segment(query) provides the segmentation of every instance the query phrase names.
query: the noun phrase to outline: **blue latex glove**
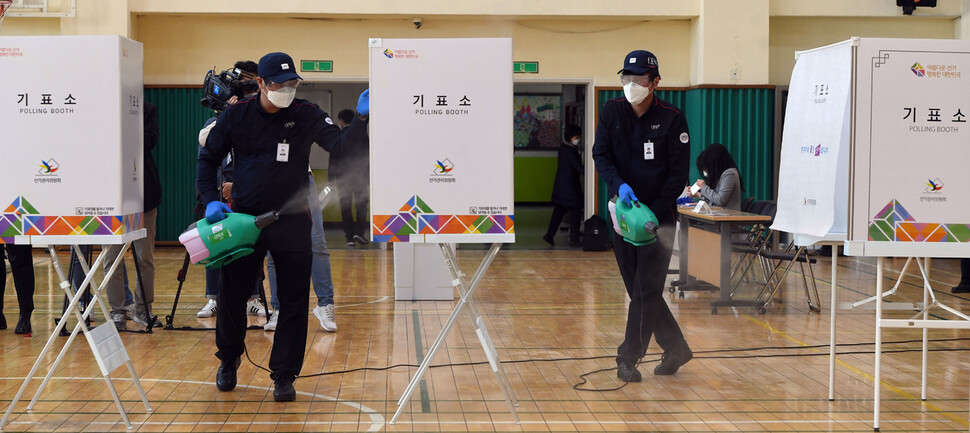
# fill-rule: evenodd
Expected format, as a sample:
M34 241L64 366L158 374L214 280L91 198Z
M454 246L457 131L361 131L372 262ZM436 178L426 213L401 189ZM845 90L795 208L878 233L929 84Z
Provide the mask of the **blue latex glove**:
M369 89L367 89L359 96L358 103L356 110L360 115L365 116L369 116Z
M619 187L618 194L620 200L627 206L631 206L633 201L639 201L634 194L632 188L625 183Z
M231 209L224 203L220 201L212 201L206 204L205 217L208 222L212 224L222 220L226 218L226 213L232 213Z

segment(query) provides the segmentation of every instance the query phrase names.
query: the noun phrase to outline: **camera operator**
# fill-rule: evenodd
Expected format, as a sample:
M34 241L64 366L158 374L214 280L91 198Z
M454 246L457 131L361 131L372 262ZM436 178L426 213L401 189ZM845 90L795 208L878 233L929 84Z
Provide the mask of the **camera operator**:
M203 86L204 94L202 105L209 108L217 108L217 115L241 99L250 98L257 95L259 90L255 80L258 70L257 64L252 61L246 61L240 60L235 63L232 70L225 71L217 75L210 71L207 75ZM218 307L217 299L221 284L220 269L206 269L205 297L209 300L197 314L197 318L208 318L214 316ZM225 202L230 202L231 196L233 173L233 161L230 153L222 162L218 176L222 198ZM257 316L267 316L266 311L258 299L258 289L255 289L247 305L247 314ZM213 117L207 120L199 135L199 144L204 147L210 131L215 126L217 117ZM229 88L228 94L222 87ZM203 204L199 193L200 206Z
M339 148L341 131L324 111L309 101L294 98L300 79L291 56L275 51L262 57L258 65L259 96L242 100L224 111L212 129L198 160L197 185L206 203L206 219L212 223L222 220L230 209L221 201L216 174L220 162L231 150L234 156L235 174L232 197L235 210L255 215L280 210L279 220L261 231L252 254L242 257L222 268L223 288L219 294L216 335L217 355L221 362L215 381L220 392L234 389L241 356L245 349L245 304L267 250L276 258L280 306L278 326L269 363L276 401L293 401L297 395L292 382L301 371L306 343L312 254L310 245L311 223L306 201L310 147L315 142L328 151Z

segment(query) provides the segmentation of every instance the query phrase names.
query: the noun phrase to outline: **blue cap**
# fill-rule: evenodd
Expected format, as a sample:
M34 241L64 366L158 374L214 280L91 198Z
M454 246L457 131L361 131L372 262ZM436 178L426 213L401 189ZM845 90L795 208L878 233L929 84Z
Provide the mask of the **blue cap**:
M282 83L294 79L302 79L296 72L295 66L293 60L288 54L280 52L273 52L264 56L259 60L258 67L258 76L264 79L277 83Z
M657 57L649 51L641 50L635 50L626 55L622 68L617 72L620 73L635 75L642 75L652 71L655 75L659 76L659 67Z

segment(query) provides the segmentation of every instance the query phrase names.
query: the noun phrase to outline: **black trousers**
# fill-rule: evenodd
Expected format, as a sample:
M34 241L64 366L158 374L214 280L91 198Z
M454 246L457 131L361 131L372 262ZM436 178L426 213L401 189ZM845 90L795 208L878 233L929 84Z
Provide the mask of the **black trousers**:
M281 216L278 221L263 229L256 244L254 253L238 259L222 268L223 285L217 296L217 325L216 330L217 358L226 361L230 361L242 355L245 348L245 334L248 322L246 304L257 282L257 276L268 250L273 256L278 280L279 318L269 363L272 379L298 376L301 370L306 346L308 319L311 264L312 256L310 244L311 219L307 212L296 215Z
M35 283L32 253L32 247L28 245L0 244L0 313L3 308L3 297L6 286L6 265L3 260L4 250L10 263L19 307L20 314L29 316L34 308L33 297L35 289Z
M636 363L646 352L651 336L655 336L658 344L664 351L677 350L689 347L676 320L670 311L663 297L666 276L671 256L675 226L670 223L661 226L658 235L658 241L650 245L636 246L624 241L622 237L614 232L613 236L615 257L630 300L624 340L617 350L617 362Z
M369 219L367 215L367 209L369 197L368 184L368 180L359 176L343 175L338 181L337 185L339 202L341 213L342 227L347 242L353 242L353 235L359 235L363 236L367 230L369 225ZM353 210L356 210L356 222L354 218Z
M549 224L546 235L553 238L567 210L570 214L569 242L579 242L580 238L580 231L582 211L582 207L566 207L557 204L554 208Z

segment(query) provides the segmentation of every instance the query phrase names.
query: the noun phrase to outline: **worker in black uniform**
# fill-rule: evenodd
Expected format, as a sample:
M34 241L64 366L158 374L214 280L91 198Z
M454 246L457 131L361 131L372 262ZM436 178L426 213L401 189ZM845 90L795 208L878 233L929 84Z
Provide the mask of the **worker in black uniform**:
M206 206L206 219L213 223L224 218L229 209L221 200L216 173L222 159L232 150L235 167L235 179L232 190L233 211L256 215L279 210L279 220L263 229L251 254L222 267L222 287L218 295L216 342L218 350L216 355L221 361L215 382L220 392L234 389L241 356L244 352L247 323L246 305L267 251L274 257L277 271L280 304L278 325L269 362L276 401L293 401L296 394L292 383L301 370L306 345L311 264L311 218L307 208L308 168L311 145L315 142L328 151L339 147L341 130L318 105L294 97L300 79L291 56L277 51L263 56L258 64L259 95L241 100L223 111L198 158L197 184Z
M660 79L657 57L648 51L638 50L627 54L620 72L625 98L608 100L601 109L592 153L597 173L608 184L610 196L615 194L627 205L636 200L647 205L659 220L658 242L637 247L624 241L620 235L614 233L614 252L630 301L624 339L617 354L618 378L628 383L642 380L636 364L645 355L651 336L655 335L658 344L664 351L663 359L654 371L654 375L671 375L692 358L692 353L676 321L662 296L672 250L675 222L675 203L688 179L690 140L686 118L680 110L654 95Z

